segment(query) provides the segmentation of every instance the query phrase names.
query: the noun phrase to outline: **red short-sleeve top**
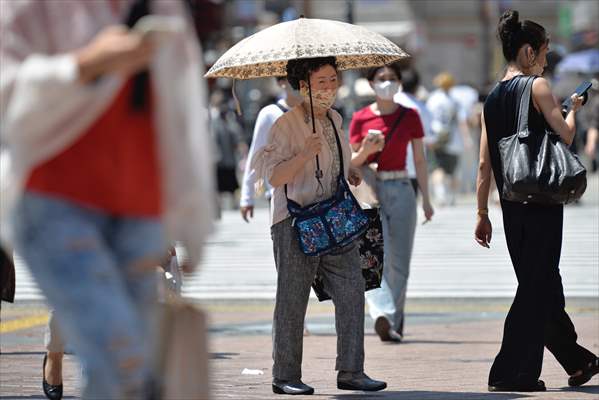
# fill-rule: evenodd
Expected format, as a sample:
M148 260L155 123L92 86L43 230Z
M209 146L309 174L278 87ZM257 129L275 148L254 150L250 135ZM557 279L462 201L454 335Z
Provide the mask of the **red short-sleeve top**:
M386 138L391 128L404 110L406 110L402 120L397 127L391 141L387 143L378 160L378 171L387 171L404 170L406 166L407 147L412 139L416 139L424 137L423 127L418 114L415 110L399 106L394 113L386 115L376 115L369 105L355 112L352 118L349 129L350 141L351 144L360 143L366 137L369 129L374 129L382 131ZM369 157L368 162L372 162L376 157L378 152Z
M57 155L34 168L26 183L26 190L57 196L83 205L99 209L112 215L153 217L161 214L161 185L159 164L156 145L156 138L152 113L153 106L149 89L147 93L150 100L143 110L133 111L130 100L133 88L131 79L123 87L107 110L74 143Z

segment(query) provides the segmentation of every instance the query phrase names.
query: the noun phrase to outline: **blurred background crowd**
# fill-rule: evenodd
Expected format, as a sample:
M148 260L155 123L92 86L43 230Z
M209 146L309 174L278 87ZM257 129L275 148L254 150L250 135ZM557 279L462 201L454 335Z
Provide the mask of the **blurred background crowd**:
M504 70L500 45L495 36L495 22L503 11L509 8L517 9L528 18L541 23L551 34L551 45L545 76L552 81L555 95L563 99L568 97L582 80L595 80L589 103L578 115L578 135L573 148L584 160L590 171L597 170L596 128L598 111L597 80L599 72L599 3L591 0L558 1L554 0L465 0L450 2L426 0L192 0L195 20L204 53L204 60L207 69L229 48L243 38L268 26L300 17L334 19L364 26L389 38L412 56L401 63L402 69L416 87L414 97L424 104L437 87L433 79L442 72L447 73L451 79L450 96L458 103L462 142L459 149L459 164L454 176L460 194L473 193L477 168L482 102ZM236 114L231 79L219 79L209 81L212 130L215 140L217 165L220 170L235 170L236 180L220 178L221 205L226 208L238 207L238 191L257 113L262 107L275 101L283 93L273 78L234 82L235 90L242 109L242 115ZM335 106L342 114L347 128L354 111L373 101L374 93L361 71L346 71L341 74L341 85ZM438 176L434 172L437 166L433 157L429 157L435 201L439 205L455 203L455 197L446 198Z

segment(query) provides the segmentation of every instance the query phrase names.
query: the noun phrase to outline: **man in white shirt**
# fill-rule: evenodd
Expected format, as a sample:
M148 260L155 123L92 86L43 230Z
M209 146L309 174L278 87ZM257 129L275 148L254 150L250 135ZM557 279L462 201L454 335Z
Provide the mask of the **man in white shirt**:
M250 222L248 218L253 218L256 176L255 170L251 168L251 165L254 154L266 144L270 130L277 119L285 112L303 102L298 93L292 88L284 77L277 77L277 83L283 90L283 97L274 104L263 107L258 114L255 124L251 145L247 157L246 165L242 182L240 205L241 216L246 222ZM269 201L272 196L272 188L267 184L266 191L266 196Z

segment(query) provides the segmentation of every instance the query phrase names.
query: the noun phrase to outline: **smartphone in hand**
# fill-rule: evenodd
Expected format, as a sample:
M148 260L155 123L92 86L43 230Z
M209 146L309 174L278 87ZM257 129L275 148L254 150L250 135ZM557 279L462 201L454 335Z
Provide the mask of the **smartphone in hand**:
M587 103L588 97L588 90L592 87L592 83L589 81L584 81L575 89L575 93L579 96L583 96L583 105ZM572 106L572 101L569 96L562 104L562 112L566 114L569 112Z
M369 129L367 134L368 140L376 142L378 142L382 140L384 141L384 136L382 131L374 129Z

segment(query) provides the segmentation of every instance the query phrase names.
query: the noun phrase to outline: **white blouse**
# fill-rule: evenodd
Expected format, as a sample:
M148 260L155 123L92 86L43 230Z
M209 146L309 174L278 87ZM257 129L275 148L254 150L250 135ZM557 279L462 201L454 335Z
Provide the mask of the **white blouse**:
M258 151L254 157L252 165L258 176L269 181L273 174L274 169L280 164L293 158L302 151L306 140L312 133L312 124L310 119L305 117L305 112L302 106L298 105L286 113L277 120L270 131L267 145ZM333 180L338 178L332 174L333 155L332 150L338 152L337 148L331 149L324 136L322 124L316 118L316 133L323 138L323 150L318 154L320 167L324 175L321 179L322 187L321 189L315 176L316 168L316 159L308 161L291 182L287 184L289 198L304 206L323 200L332 196ZM335 110L329 110L329 114L336 128L343 154L343 165L344 177L347 178L351 159L351 151L348 139L342 128L342 118ZM271 212L271 226L289 217L287 206L287 200L283 185L274 188Z

